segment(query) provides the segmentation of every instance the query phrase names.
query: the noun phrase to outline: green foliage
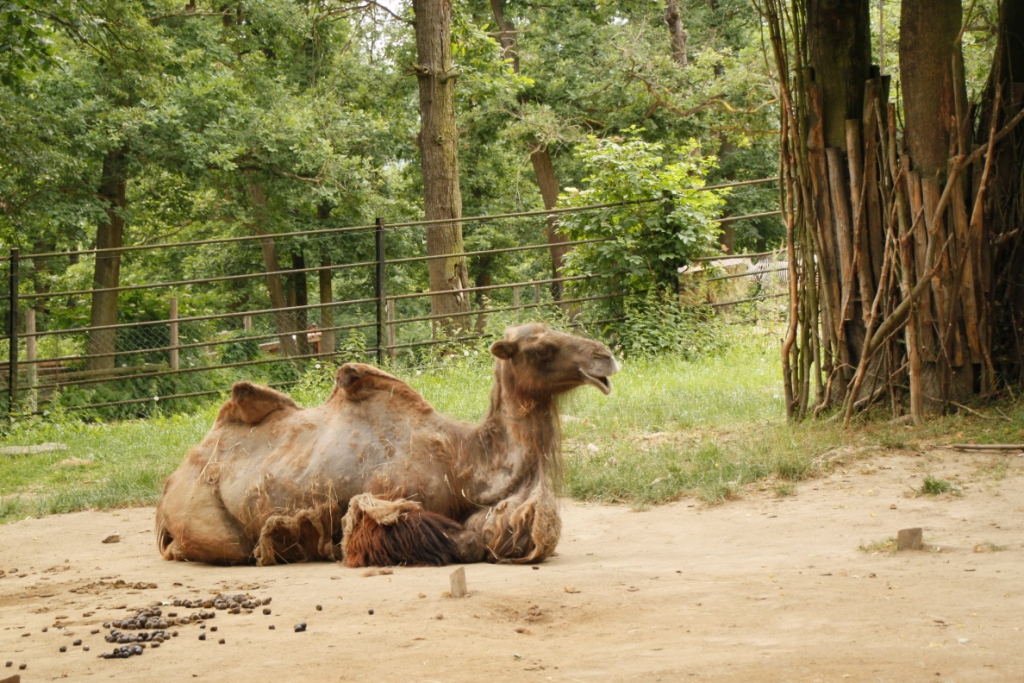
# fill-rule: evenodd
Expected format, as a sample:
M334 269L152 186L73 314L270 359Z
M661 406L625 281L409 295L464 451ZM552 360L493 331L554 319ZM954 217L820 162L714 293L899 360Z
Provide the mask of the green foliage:
M642 355L675 354L688 360L693 360L702 355L718 353L725 348L727 335L722 322L710 308L683 306L675 293L654 287L645 294L627 297L623 302L625 319L605 326L606 333L623 355L630 358Z
M603 242L580 245L567 255L565 270L568 275L585 275L591 278L572 284L572 290L587 294L620 292L641 293L656 287L677 288L678 268L695 256L711 252L719 231L714 219L723 202L717 193L701 190L707 170L714 165L714 158L700 155L698 143L692 140L673 151L670 161L663 158L664 144L646 142L639 137L639 130L631 129L627 138L601 139L591 136L577 150L587 174L585 190L567 189L560 200L567 207L661 199L655 202L613 207L600 212L571 213L560 219L559 230L573 240L609 239Z
M254 360L260 353L259 342L251 338L254 333L247 333L243 331L236 331L229 336L232 341L219 347L219 360L221 364L239 363Z
M4 0L0 5L0 84L19 90L23 82L34 71L47 68L51 65L50 45L52 41L51 31L39 13L35 12L22 0Z

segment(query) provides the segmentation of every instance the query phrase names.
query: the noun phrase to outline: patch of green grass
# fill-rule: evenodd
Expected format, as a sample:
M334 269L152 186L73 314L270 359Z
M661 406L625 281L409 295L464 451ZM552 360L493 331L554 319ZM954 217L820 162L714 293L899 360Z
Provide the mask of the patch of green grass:
M865 544L861 544L858 548L862 551L872 553L887 553L891 555L896 553L898 549L897 540L895 537L889 537L885 539Z
M926 475L919 490L920 493L926 495L940 495L953 492L957 490L956 486L948 480L934 477L930 475Z
M775 464L775 472L780 478L790 481L801 481L806 479L809 475L811 465L806 458L802 458L797 454L793 454L788 456L781 458Z
M67 449L27 455L3 456L0 476L0 522L27 516L68 512L85 509L120 507L153 504L158 497L162 480L175 469L191 446L199 442L209 428L215 416L215 407L197 415L181 415L110 424L38 421L18 427L4 443L9 446L56 442L67 444Z
M786 482L776 482L773 486L773 492L778 498L793 496L796 492L796 488L792 483Z

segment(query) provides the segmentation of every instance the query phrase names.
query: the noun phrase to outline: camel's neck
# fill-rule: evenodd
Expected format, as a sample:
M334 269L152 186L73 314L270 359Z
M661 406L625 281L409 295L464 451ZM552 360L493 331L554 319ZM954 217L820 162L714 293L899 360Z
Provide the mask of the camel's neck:
M517 392L511 370L506 363L498 363L488 414L480 424L474 427L463 441L455 470L468 503L479 505L493 505L524 485L544 479L555 479L561 476L561 433L556 404L552 396L524 396Z

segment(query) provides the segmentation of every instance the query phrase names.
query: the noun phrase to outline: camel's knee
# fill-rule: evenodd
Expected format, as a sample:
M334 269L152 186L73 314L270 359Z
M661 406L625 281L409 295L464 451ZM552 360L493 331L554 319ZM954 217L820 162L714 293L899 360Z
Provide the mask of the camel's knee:
M561 522L556 499L547 491L535 492L528 497L514 496L491 508L477 512L466 522L466 528L478 534L487 553L487 559L494 562L531 563L543 561L553 553L560 538Z

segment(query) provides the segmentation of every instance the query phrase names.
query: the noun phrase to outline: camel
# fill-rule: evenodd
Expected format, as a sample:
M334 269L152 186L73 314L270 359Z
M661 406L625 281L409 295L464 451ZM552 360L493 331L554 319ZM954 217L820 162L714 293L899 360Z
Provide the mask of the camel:
M440 415L405 382L369 364L347 363L338 370L330 397L318 408L303 409L284 393L246 382L236 383L205 439L191 450L165 484L156 515L157 548L165 559L229 565L254 563L258 566L320 560L344 561L347 566L430 565L477 562L534 563L549 558L558 543L561 525L556 496L563 474L557 397L586 384L610 395L610 378L620 367L605 345L532 323L506 328L504 336L489 347L496 363L489 410L480 424L472 425Z

